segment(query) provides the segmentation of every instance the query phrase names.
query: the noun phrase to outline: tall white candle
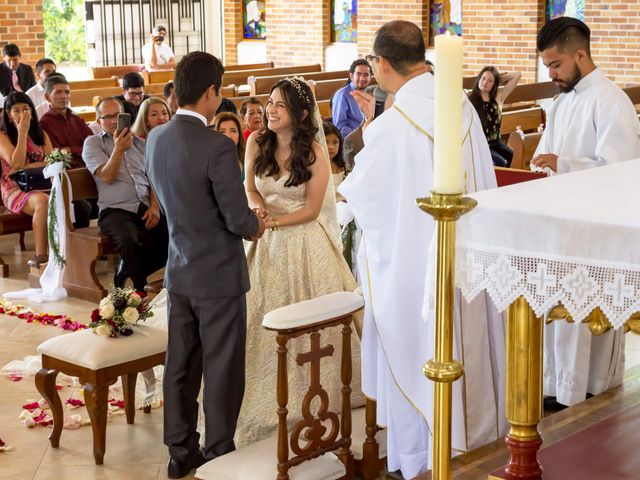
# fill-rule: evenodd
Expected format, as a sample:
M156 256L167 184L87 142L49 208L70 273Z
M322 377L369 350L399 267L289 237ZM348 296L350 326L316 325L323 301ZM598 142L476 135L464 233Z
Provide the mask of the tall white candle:
M433 190L438 193L463 193L463 182L461 168L462 116L462 76L463 44L462 37L450 34L447 30L446 34L435 36L435 118L434 141L434 177Z

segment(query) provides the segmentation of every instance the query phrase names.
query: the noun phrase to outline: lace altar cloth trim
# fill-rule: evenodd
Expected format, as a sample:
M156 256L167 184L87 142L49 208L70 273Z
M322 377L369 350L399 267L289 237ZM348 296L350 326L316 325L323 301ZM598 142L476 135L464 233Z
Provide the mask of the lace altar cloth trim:
M498 310L503 311L521 295L525 297L536 314L541 316L560 301L576 321L583 321L595 307L600 307L615 329L621 327L632 314L640 311L640 267L590 263L582 259L559 259L534 257L516 253L494 252L483 249L459 245L457 250L456 269L456 284L469 302L483 290L487 291Z

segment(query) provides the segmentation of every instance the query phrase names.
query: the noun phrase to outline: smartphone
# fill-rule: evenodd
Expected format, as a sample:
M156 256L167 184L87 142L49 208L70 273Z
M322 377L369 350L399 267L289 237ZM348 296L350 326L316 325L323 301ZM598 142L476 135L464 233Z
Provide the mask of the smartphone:
M131 125L131 114L127 113L119 113L117 119L117 133L118 135L126 128L130 129Z

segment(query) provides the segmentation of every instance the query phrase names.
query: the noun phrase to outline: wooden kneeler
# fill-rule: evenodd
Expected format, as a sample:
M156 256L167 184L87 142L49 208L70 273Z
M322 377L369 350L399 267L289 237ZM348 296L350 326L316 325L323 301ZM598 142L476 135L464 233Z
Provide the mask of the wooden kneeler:
M266 315L263 321L263 327L276 333L278 431L276 435L207 462L196 471L196 478L207 480L309 480L320 479L325 480L352 479L354 474L353 457L351 450L351 392L352 366L351 341L353 314L363 308L362 296L352 292L337 292L275 310ZM288 398L287 345L290 340L305 335L310 337L311 350L297 356L296 363L300 367L310 364L310 387L302 403L302 417L289 432L287 428ZM342 385L341 414L329 411L328 397L320 382L320 360L333 354L334 348L331 344L321 348L321 331L327 328L341 326L342 335L341 379ZM311 411L311 402L316 397L320 398L321 404L316 417ZM330 423L328 434L322 427L322 421Z
M365 480L373 480L379 478L386 464L386 430L377 426L376 415L376 401L372 399L367 398L365 407L352 412L354 418L353 443L352 447L354 459L355 472L361 476Z
M53 430L49 437L52 448L58 448L64 420L62 404L56 387L56 378L59 372L78 378L84 389L84 397L93 432L93 456L97 465L103 464L106 444L106 430L109 386L115 383L120 376L122 380L126 418L128 424L134 424L135 408L135 387L138 373L164 363L167 341L167 331L149 326L140 326L135 329L134 335L115 339L100 337L94 334L89 329L54 337L39 345L38 349L42 358L42 367L37 373L35 379L37 389L49 404L53 417Z

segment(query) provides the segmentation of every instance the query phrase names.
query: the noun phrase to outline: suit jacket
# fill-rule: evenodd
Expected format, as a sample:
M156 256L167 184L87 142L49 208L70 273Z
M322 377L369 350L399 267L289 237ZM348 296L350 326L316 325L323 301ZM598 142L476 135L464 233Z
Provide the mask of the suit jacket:
M24 93L36 83L35 77L32 68L26 64L20 63L17 70L18 81ZM12 71L3 61L0 65L0 93L5 97L15 90L12 81Z
M235 145L231 140L207 127L198 118L178 114L169 122L153 129L147 138L145 160L148 175L167 219L170 237L168 260L165 272L165 285L169 291L190 297L226 297L242 295L249 290L249 279L242 237L256 235L260 223L249 207L241 178Z

